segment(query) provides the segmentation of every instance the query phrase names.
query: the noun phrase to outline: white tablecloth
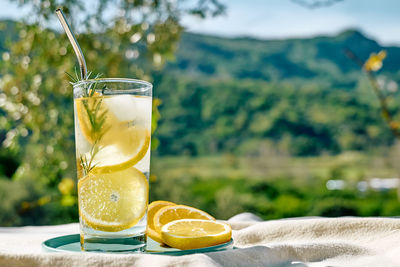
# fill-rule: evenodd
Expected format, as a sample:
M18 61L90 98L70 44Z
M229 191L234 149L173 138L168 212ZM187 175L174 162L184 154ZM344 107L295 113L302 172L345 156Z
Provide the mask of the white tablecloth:
M138 254L126 254L122 255L91 253L50 253L42 251L41 243L50 238L68 234L79 233L78 224L70 224L54 226L32 226L24 227L0 228L0 266L151 266L296 266L400 266L400 219L394 218L363 218L353 217L331 218L296 218L288 220L257 221L257 217L251 214L242 214L229 220L233 230L234 245L240 249L202 254L197 254L182 256L169 256Z

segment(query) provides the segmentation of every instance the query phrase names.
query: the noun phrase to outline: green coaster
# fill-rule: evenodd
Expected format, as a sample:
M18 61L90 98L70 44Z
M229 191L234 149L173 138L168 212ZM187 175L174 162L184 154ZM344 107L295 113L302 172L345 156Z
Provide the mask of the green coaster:
M136 252L139 253L150 254L173 255L177 256L198 253L202 253L220 251L234 249L232 238L228 243L221 244L214 246L196 249L182 250L174 248L166 247L148 237L147 248L145 252ZM91 253L87 252L81 251L80 242L80 234L74 234L72 235L67 235L49 239L43 242L42 245L43 250L47 252L68 252ZM136 253L134 252L122 252L125 253Z

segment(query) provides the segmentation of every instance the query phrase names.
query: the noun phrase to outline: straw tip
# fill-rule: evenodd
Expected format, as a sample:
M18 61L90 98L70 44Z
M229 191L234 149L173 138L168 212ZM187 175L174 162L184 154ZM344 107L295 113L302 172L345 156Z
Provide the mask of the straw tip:
M57 12L61 12L62 11L61 8L57 8L56 11Z

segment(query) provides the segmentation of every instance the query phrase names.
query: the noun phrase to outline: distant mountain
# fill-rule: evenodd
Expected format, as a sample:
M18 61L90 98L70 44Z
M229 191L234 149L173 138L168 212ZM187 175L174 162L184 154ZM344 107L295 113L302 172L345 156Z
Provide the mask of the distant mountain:
M352 75L354 71L359 71L358 67L345 56L344 49L351 49L362 59L366 59L370 53L383 49L387 50L389 56L385 61L384 72L396 73L399 69L400 47L382 47L374 40L369 39L357 30L347 30L335 36L328 37L327 36L303 39L264 40L249 38L225 38L187 33L183 35L176 58L176 62L169 64L167 69L181 71L193 75L211 75L215 77L222 77L260 79L267 81L276 81L289 78L323 78L327 76L341 80Z

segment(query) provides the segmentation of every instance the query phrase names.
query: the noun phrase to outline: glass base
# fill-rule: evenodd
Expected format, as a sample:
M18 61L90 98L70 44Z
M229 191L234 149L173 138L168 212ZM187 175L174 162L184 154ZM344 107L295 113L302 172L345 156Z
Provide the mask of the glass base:
M81 249L84 251L110 252L120 252L122 253L127 252L131 253L132 252L144 252L146 249L146 238L145 234L130 237L103 238L99 237L85 236L81 235L80 237Z

